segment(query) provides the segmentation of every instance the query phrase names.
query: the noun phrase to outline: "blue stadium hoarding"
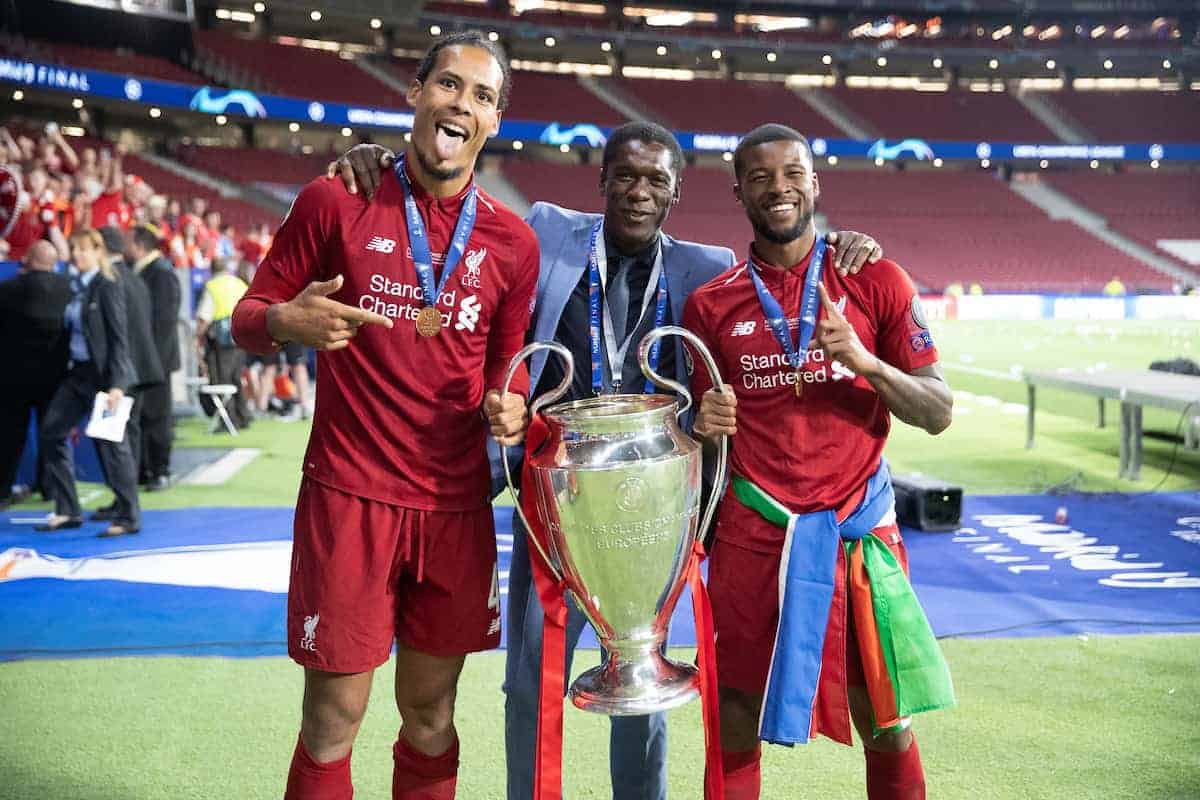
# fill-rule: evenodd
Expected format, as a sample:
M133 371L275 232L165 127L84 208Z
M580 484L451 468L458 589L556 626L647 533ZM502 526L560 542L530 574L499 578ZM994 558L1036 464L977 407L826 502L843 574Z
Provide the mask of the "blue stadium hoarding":
M411 111L261 94L242 89L191 85L126 76L97 70L75 68L17 59L0 58L0 82L161 107L249 118L398 130L410 130L414 118ZM1015 143L995 142L945 142L911 138L899 140L812 139L813 155L871 159L929 161L996 160L1200 161L1200 144L1121 143L1117 144ZM500 139L540 142L544 144L602 146L612 128L581 122L539 122L504 119L499 132ZM684 150L699 152L727 152L736 148L739 134L679 131L675 132Z

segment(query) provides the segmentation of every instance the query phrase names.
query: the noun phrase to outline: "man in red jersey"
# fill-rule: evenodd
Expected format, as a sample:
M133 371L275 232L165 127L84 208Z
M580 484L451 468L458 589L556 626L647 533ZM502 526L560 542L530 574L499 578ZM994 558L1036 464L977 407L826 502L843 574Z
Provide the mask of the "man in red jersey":
M850 745L852 720L865 744L868 797L910 800L924 797L924 776L902 697L878 670L881 637L886 634L931 645L928 623L885 632L872 614L871 596L882 591L873 564L888 563L909 592L902 600L913 605L886 466L881 459L892 415L937 435L950 424L952 399L911 280L897 264L886 259L857 275L843 276L826 267L826 251L811 222L819 187L806 139L783 125L764 125L746 136L735 151L735 194L755 230L749 259L695 291L688 301L683 320L712 350L729 393L714 391L703 369L695 372L693 390L703 396L694 431L706 438L731 435L731 484L721 507L708 576L716 634L723 762L728 800L759 797L760 740L793 745L819 733ZM933 706L949 705L949 677L934 642L930 662L918 666L943 683ZM860 569L865 550L871 563Z
M397 643L396 702L403 722L394 751L393 797L435 800L454 797L459 748L453 718L456 684L466 653L498 646L499 601L486 440L487 429L506 445L520 442L525 422L525 398L497 391L511 357L523 345L540 259L534 235L525 222L473 183L473 164L486 139L497 132L509 85L509 67L501 51L478 32L443 37L425 55L407 96L415 111L411 143L370 202L346 191L339 180L317 179L302 190L234 316L233 334L242 348L265 354L290 341L320 348L316 404L297 510L288 616L289 653L305 670L304 714L288 781L287 799L336 800L352 797L349 754L368 701L373 671ZM513 392L527 392L528 376L515 384Z

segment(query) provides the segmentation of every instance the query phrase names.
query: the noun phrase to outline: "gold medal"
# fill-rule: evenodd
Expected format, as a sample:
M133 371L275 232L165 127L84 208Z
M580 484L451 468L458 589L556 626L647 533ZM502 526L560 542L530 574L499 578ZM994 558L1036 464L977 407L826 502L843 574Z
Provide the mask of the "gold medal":
M797 398L801 397L803 392L803 369L797 369L795 373L795 382L794 391Z
M417 332L423 337L429 338L437 335L441 332L442 324L441 315L435 306L424 306L417 315L416 326Z

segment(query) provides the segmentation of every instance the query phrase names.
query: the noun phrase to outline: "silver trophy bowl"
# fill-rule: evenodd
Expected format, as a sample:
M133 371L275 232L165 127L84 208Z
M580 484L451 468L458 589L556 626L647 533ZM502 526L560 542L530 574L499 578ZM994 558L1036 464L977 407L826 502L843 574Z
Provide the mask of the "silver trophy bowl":
M648 351L660 337L671 334L687 337L705 361L718 388L722 384L705 346L689 332L669 325L649 333L638 350L643 372L654 382L682 394L683 402L670 395L608 395L546 407L542 413L551 433L538 451L526 454L532 481L522 491L531 492L548 539L548 554L533 536L530 540L557 573L595 630L606 654L602 664L582 674L571 686L568 694L579 709L615 716L656 713L685 704L699 695L697 669L664 657L668 624L684 585L693 542L708 527L719 492L714 492L702 522L700 512L702 469L701 446L683 431L677 420L692 404L687 389L654 373L648 366ZM566 360L564 383L531 406L534 414L569 387L574 366L566 349L554 343L533 343L514 357L509 377L524 358L539 349L550 349ZM720 443L717 487L724 482L726 441Z

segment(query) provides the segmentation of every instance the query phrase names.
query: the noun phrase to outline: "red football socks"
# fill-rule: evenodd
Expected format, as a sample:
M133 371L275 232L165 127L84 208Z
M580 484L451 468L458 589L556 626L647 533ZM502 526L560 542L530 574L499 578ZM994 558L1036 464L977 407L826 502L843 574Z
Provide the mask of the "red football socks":
M437 756L428 756L413 747L399 736L393 748L394 756L394 766L392 796L393 800L454 800L459 759L459 743L457 737L445 753Z
M732 751L722 750L722 763L724 774L725 800L758 800L760 796L761 782L761 746L757 746L750 751Z
M881 752L864 749L866 761L867 800L925 800L926 796L925 780L917 743L914 737L909 749L903 752Z
M302 738L298 737L288 777L285 800L352 800L353 794L350 764L351 758L350 753L341 759L332 762L320 763L313 758L304 745Z

